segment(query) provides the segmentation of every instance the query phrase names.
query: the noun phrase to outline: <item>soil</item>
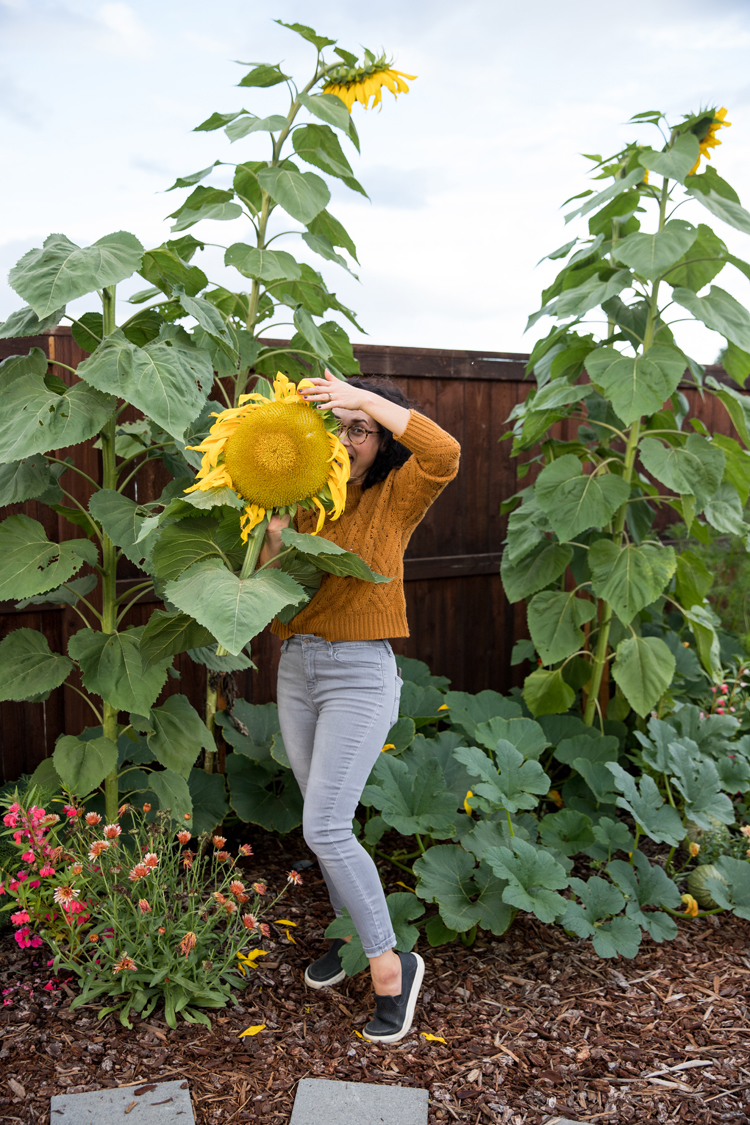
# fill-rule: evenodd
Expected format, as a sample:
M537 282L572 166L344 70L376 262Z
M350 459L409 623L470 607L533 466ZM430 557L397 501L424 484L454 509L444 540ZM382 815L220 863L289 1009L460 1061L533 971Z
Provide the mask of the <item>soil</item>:
M427 1088L430 1094L429 1125L496 1123L500 1125L551 1125L560 1117L586 1122L691 1123L750 1122L750 1032L747 997L750 980L750 923L725 915L685 921L675 941L659 945L646 937L636 959L600 960L588 944L522 915L501 940L483 934L470 949L458 944L432 949L420 940L428 971L411 1034L390 1048L368 1043L355 1034L369 1018L373 1003L367 972L330 990L308 991L301 978L306 964L326 948L323 932L331 913L317 866L303 869L304 884L280 901L277 915L297 921L293 943L276 931L238 1004L213 1017L213 1030L181 1023L173 1032L156 1013L128 1030L110 1015L99 1021L97 1004L70 1012L75 984L52 976L44 950L19 950L8 927L0 939L0 1122L48 1125L51 1095L180 1079L189 1082L197 1125L288 1125L298 1080L311 1077ZM252 877L280 887L289 869L309 856L298 832L280 839L249 831L242 836L255 847ZM403 889L399 871L384 863L382 872L388 891ZM265 1023L258 1035L239 1038L241 1030Z

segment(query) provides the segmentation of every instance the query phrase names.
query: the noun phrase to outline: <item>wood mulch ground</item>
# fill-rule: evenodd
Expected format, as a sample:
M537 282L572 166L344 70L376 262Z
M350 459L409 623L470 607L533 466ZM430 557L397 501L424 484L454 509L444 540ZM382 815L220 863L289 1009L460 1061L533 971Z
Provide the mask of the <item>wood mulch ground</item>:
M212 1031L182 1023L172 1032L157 1014L128 1031L111 1015L100 1022L94 1006L71 1012L72 985L54 982L43 951L19 951L8 929L0 943L0 1122L48 1125L50 1095L182 1078L189 1082L198 1125L288 1124L297 1083L303 1076L428 1088L430 1095L429 1124L541 1125L565 1117L588 1122L688 1123L750 1122L750 1029L747 1000L750 983L750 924L727 916L682 924L676 941L660 946L646 938L635 960L602 961L585 943L523 916L502 939L480 938L470 950L458 945L433 950L420 942L428 971L412 1034L392 1048L370 1044L354 1035L368 1019L373 1003L366 972L332 990L308 991L301 979L305 964L325 948L323 932L330 913L318 868L304 870L304 884L279 903L279 915L298 921L294 945L282 937L263 943L272 954L263 959L237 1006L214 1018ZM298 833L282 839L247 834L258 858L252 878L264 877L272 889L306 853ZM267 1030L239 1040L238 1032L262 1022ZM398 871L382 870L389 890L397 890ZM423 1033L444 1037L446 1044L425 1038Z

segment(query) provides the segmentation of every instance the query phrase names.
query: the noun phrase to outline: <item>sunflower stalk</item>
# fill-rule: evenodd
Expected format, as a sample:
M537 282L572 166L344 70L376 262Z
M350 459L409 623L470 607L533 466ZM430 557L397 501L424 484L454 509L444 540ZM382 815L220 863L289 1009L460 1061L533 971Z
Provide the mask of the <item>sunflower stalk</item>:
M101 541L102 553L102 631L111 634L117 631L117 609L116 577L118 553L115 543L106 533L102 533ZM102 489L117 489L117 474L115 448L116 426L115 414L113 411L101 433ZM114 823L117 818L119 799L118 772L116 764L104 780L106 815L108 823ZM105 339L115 330L115 286L103 288L102 295L103 323L103 335ZM118 709L103 699L103 735L116 744L118 737Z

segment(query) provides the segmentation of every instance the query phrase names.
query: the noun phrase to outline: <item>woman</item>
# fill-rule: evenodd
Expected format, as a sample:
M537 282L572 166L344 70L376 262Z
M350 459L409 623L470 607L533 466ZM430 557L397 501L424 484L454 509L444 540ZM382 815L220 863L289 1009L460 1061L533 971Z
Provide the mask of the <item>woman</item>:
M376 1015L364 1029L365 1038L386 1043L396 1042L408 1034L424 972L423 959L416 953L398 953L381 883L373 860L352 833L352 821L363 789L398 713L401 682L388 637L408 636L403 587L403 555L410 536L440 492L457 473L460 449L456 441L427 418L407 408L399 388L355 378L344 383L327 373L301 392L309 402L334 411L341 423L340 437L350 456L351 470L345 511L337 522L326 522L321 535L362 557L373 570L393 580L379 584L325 574L318 593L287 626L275 621L272 630L284 639L278 677L278 701L281 730L289 760L304 797L303 832L308 845L318 858L336 916L347 908L369 960L376 1001ZM339 939L305 971L305 981L314 989L332 985L343 979ZM290 520L274 516L267 530L261 561L270 561L281 549L281 532ZM295 520L299 532L313 531L317 513L300 510Z

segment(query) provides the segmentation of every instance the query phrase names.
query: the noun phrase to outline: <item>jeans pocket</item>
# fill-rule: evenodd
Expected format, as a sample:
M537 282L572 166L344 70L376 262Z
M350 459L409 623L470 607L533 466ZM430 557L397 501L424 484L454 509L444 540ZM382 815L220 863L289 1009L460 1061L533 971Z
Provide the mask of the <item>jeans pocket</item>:
M390 722L391 727L398 721L400 701L401 691L403 684L402 678L397 674L395 678L395 693L393 710Z
M355 665L381 665L381 654L374 645L356 644L352 643L351 647L342 645L334 648L333 655L335 661L342 664Z

